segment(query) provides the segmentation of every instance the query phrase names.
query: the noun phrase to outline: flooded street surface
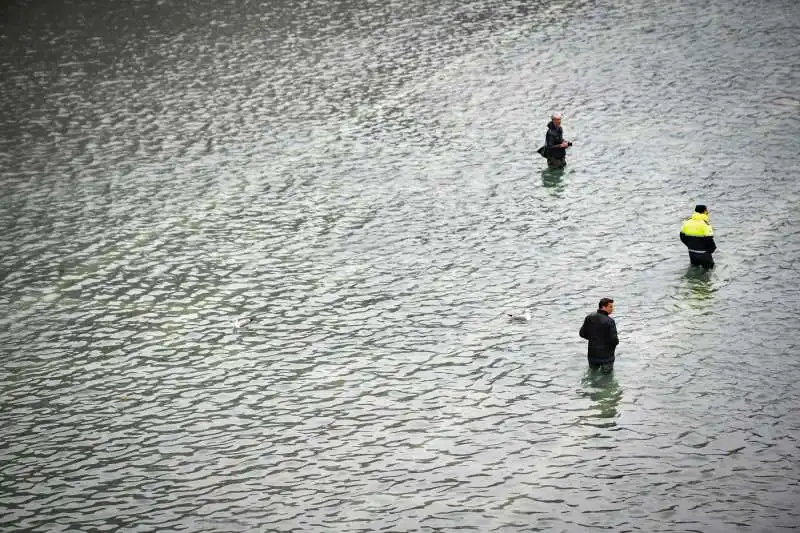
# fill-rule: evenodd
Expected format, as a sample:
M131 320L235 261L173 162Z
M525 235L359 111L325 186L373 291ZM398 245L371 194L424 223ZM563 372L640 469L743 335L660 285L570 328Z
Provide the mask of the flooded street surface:
M490 0L429 2L266 2L133 0L126 5L98 1L19 4L0 8L0 505L0 530L50 532L587 532L783 532L799 525L800 236L800 4L793 0L563 2L544 5ZM614 297L620 341L613 376L589 375L579 326L603 295ZM692 270L677 231L696 203L708 204L719 250L711 273ZM572 140L566 171L549 171L538 153L551 112L561 111L566 138ZM533 319L517 324L504 315L527 308ZM251 315L253 323L234 329L234 318Z

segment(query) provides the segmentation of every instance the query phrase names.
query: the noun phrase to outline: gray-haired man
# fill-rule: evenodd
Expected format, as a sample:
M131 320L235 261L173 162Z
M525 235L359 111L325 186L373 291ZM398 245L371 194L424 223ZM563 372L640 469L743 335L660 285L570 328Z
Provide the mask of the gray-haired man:
M545 155L547 159L549 168L563 168L566 164L566 148L572 145L571 143L563 139L563 131L561 125L561 116L558 112L551 116L551 120L547 125L548 130L546 134L545 145Z

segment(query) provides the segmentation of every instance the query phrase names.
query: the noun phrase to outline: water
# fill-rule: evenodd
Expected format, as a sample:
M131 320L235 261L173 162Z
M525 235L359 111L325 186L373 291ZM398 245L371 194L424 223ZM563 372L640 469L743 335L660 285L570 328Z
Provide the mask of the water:
M4 531L394 531L792 531L798 519L798 268L800 256L800 76L797 65L799 3L788 0L572 2L544 6L486 0L430 3L282 2L134 2L123 6L104 2L24 3L2 7L0 266L1 426L0 528ZM584 316L604 295L615 297L621 341L614 376L591 376L577 331ZM677 229L697 201L708 204L720 249L713 273L691 271ZM565 173L549 173L537 153L552 110L564 115L565 137L574 141ZM530 323L510 323L503 314L530 307ZM233 318L258 314L250 327L234 331Z

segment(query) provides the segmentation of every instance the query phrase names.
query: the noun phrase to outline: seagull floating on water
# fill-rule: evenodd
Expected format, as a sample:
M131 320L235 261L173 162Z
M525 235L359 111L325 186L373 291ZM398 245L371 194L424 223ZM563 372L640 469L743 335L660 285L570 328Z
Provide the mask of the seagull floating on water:
M509 318L510 316L510 320L518 322L527 322L531 320L530 310L526 308L522 314L505 313Z
M236 319L233 324L234 329L240 329L245 327L255 321L256 316L249 316Z

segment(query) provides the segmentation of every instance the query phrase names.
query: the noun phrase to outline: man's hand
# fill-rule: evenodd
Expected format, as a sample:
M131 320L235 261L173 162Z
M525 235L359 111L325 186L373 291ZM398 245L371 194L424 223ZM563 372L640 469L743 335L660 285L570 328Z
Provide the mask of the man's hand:
M568 147L571 144L566 141L563 141L559 146L559 147L564 148Z

